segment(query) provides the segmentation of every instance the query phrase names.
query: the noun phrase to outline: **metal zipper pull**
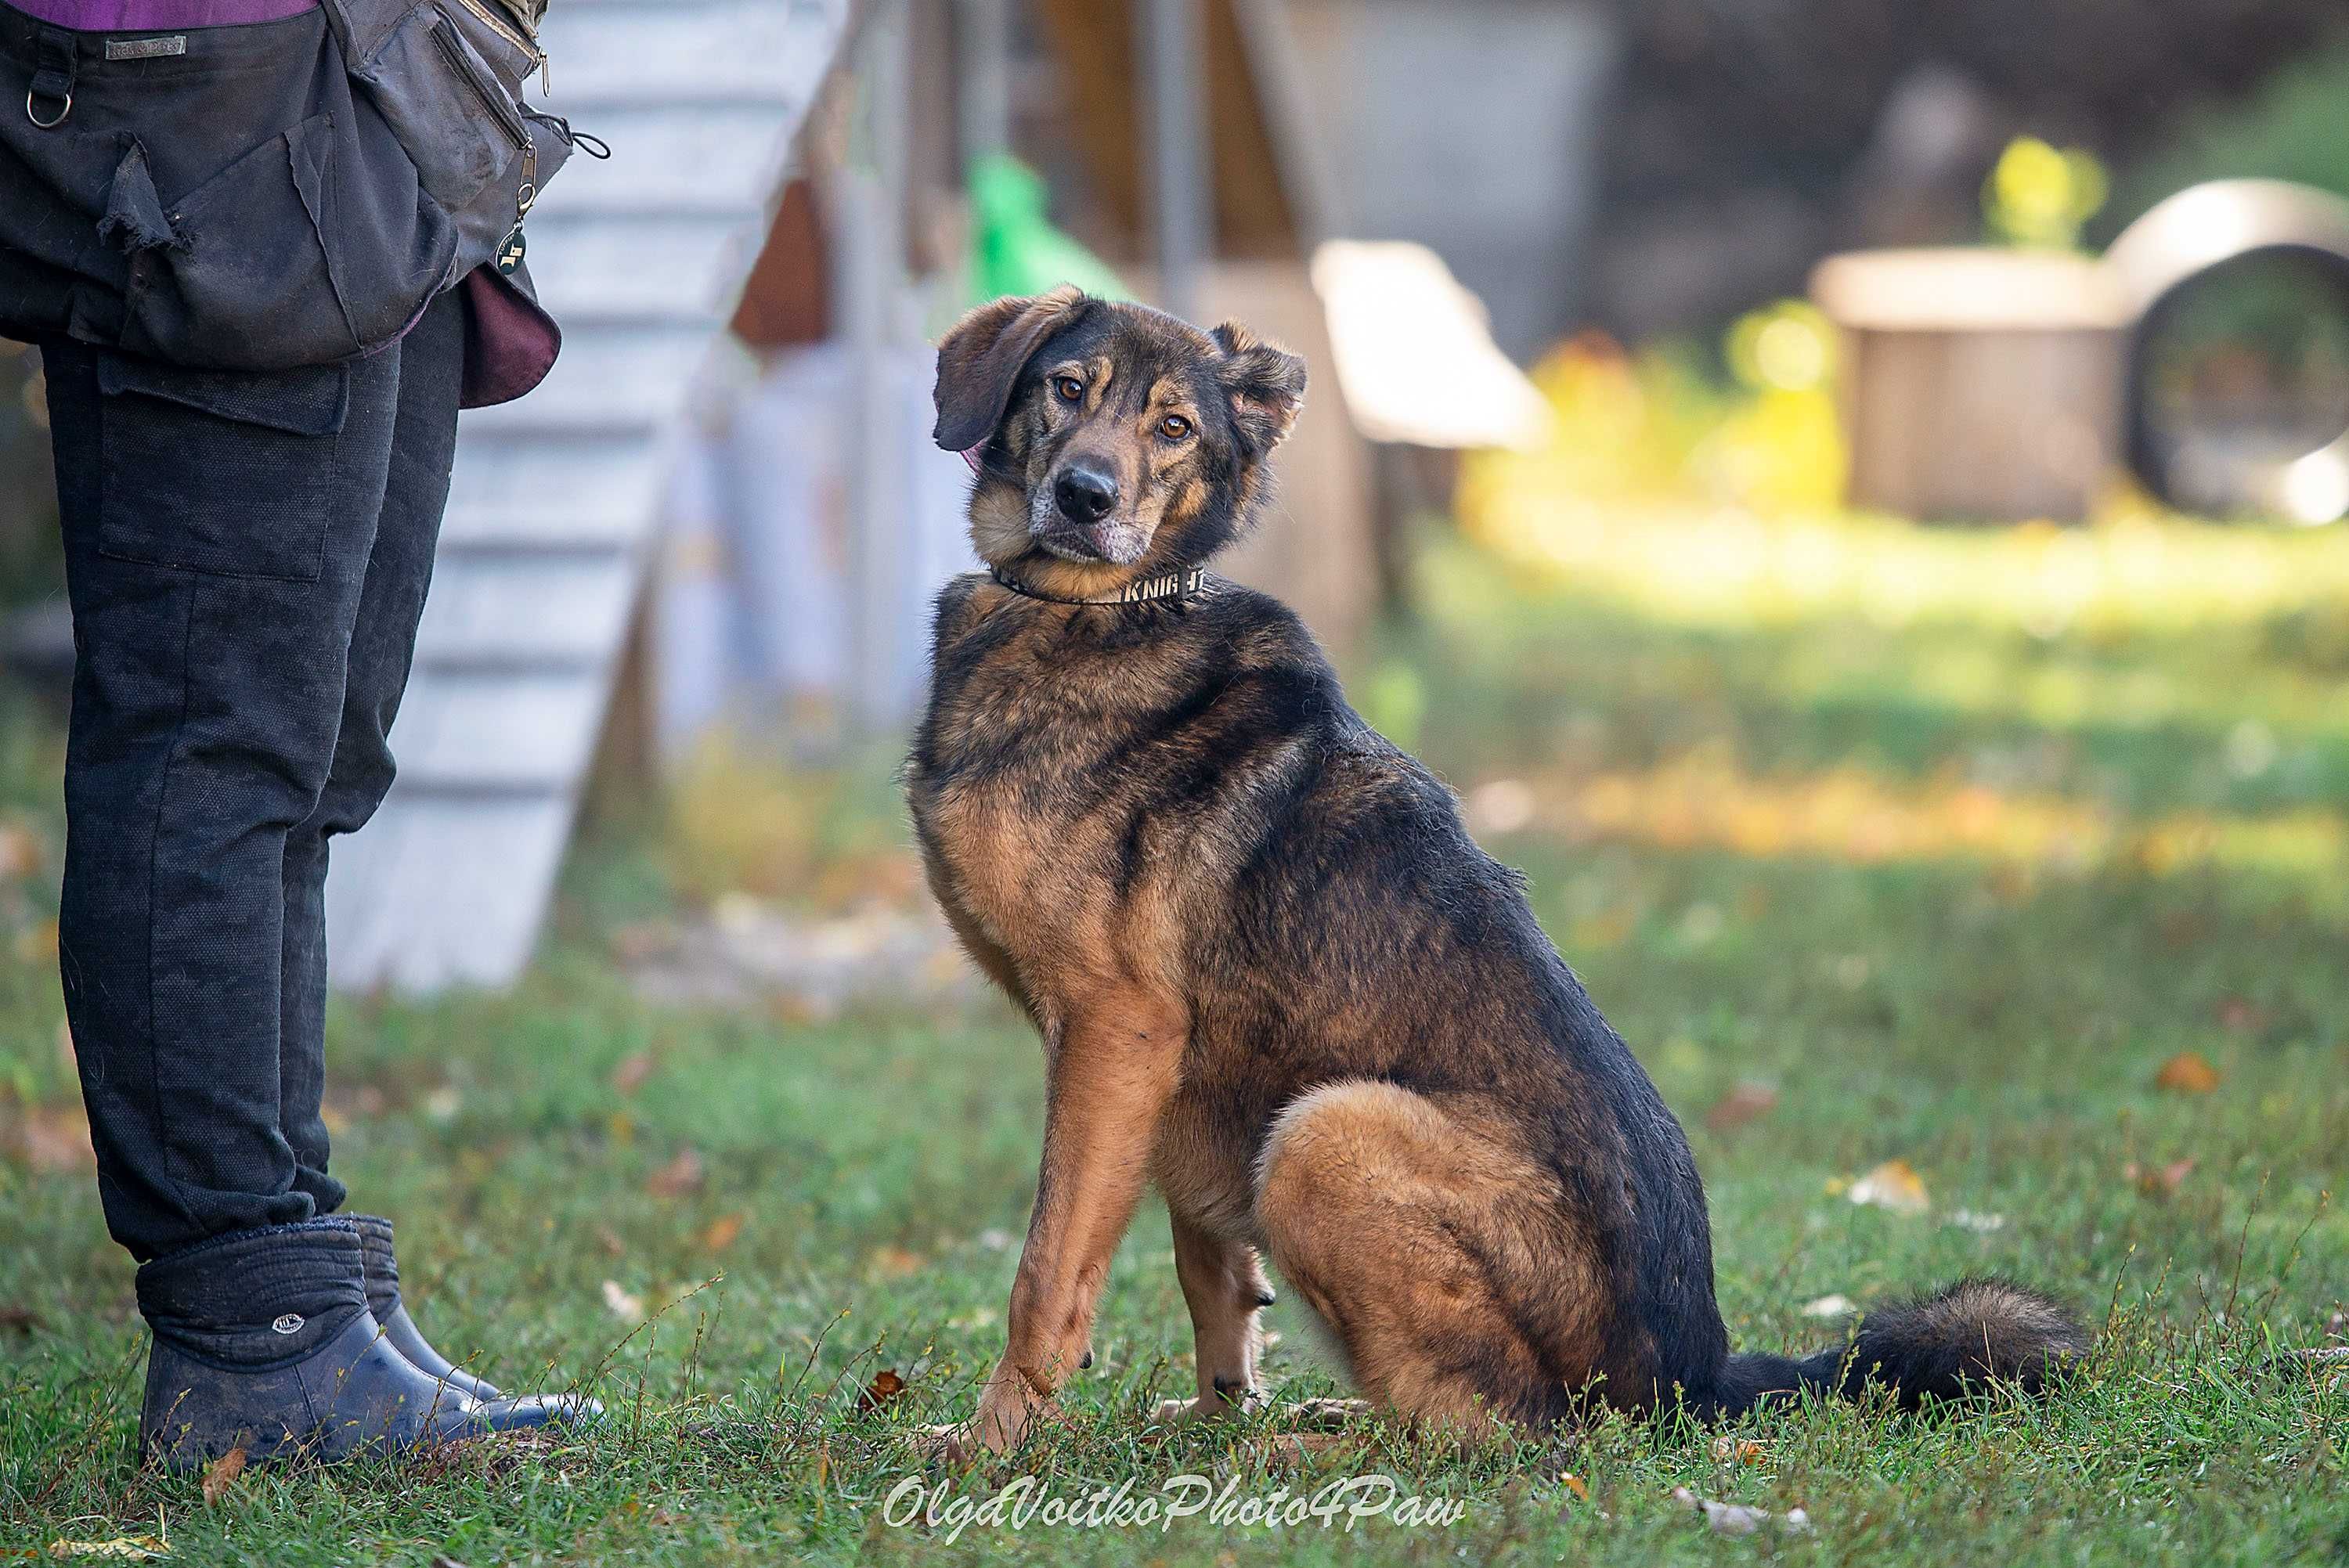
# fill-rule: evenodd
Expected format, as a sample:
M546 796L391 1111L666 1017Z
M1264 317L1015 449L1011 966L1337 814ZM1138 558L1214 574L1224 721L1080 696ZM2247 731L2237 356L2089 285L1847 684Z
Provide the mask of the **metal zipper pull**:
M534 139L526 134L523 154L522 181L517 194L517 211L515 222L501 245L496 259L496 264L502 275L512 276L522 265L526 254L527 243L523 231L526 219L535 202L538 152Z

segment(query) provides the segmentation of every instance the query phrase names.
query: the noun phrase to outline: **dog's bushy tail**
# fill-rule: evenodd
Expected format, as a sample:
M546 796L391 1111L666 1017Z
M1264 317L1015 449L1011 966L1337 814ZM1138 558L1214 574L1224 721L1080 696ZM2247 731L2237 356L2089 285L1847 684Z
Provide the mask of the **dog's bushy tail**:
M2089 1346L2089 1333L2058 1302L2023 1286L1996 1277L1972 1277L1931 1295L1868 1311L1847 1344L1800 1359L1764 1354L1740 1354L1728 1357L1715 1401L1721 1415L1735 1415L1804 1388L1856 1398L1870 1383L1890 1387L1902 1409L1915 1410L1927 1399L1949 1400L2002 1383L2036 1397Z

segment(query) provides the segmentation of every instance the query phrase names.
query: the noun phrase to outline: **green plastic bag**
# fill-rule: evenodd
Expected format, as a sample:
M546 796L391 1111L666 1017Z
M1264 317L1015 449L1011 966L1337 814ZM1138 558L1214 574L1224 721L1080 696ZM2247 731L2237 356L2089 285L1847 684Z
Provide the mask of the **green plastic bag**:
M1009 155L998 153L978 160L970 174L973 249L970 282L976 304L1005 295L1033 295L1071 283L1096 298L1130 299L1133 295L1111 267L1049 222L1047 187L1036 171Z

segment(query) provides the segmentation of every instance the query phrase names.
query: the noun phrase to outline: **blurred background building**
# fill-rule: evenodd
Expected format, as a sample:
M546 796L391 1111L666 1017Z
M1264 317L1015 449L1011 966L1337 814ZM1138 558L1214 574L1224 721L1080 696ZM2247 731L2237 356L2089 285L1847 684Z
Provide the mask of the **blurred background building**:
M2131 506L2324 524L2349 507L2349 19L2334 0L555 0L547 28L562 111L616 150L556 182L533 222L533 263L571 338L554 380L523 405L471 417L392 803L336 862L336 976L347 985L502 981L526 960L590 779L622 794L656 787L714 747L816 758L898 733L921 699L927 604L944 578L968 567L962 463L928 445L931 340L972 303L1071 279L1208 320L1234 315L1309 354L1317 379L1305 427L1282 457L1282 509L1232 569L1295 602L1343 661L1358 656L1382 614L1409 614L1414 538L1454 526L1496 549L1571 561L1578 508L1872 509L1948 524L2089 521ZM54 692L67 663L36 356L0 352L0 573L13 673Z

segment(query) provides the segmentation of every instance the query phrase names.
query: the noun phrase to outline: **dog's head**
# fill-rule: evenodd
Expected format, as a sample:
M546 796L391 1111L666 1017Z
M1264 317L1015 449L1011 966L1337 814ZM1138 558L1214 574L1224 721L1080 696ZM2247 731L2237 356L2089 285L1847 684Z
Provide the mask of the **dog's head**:
M974 542L981 559L1051 592L1079 596L1112 592L1131 582L1199 563L1246 529L1269 487L1266 458L1294 426L1308 382L1304 361L1229 323L1210 334L1148 307L1094 299L1066 287L1036 298L1003 298L972 311L946 337L939 351L935 439L947 449L975 454L978 475L970 507Z

